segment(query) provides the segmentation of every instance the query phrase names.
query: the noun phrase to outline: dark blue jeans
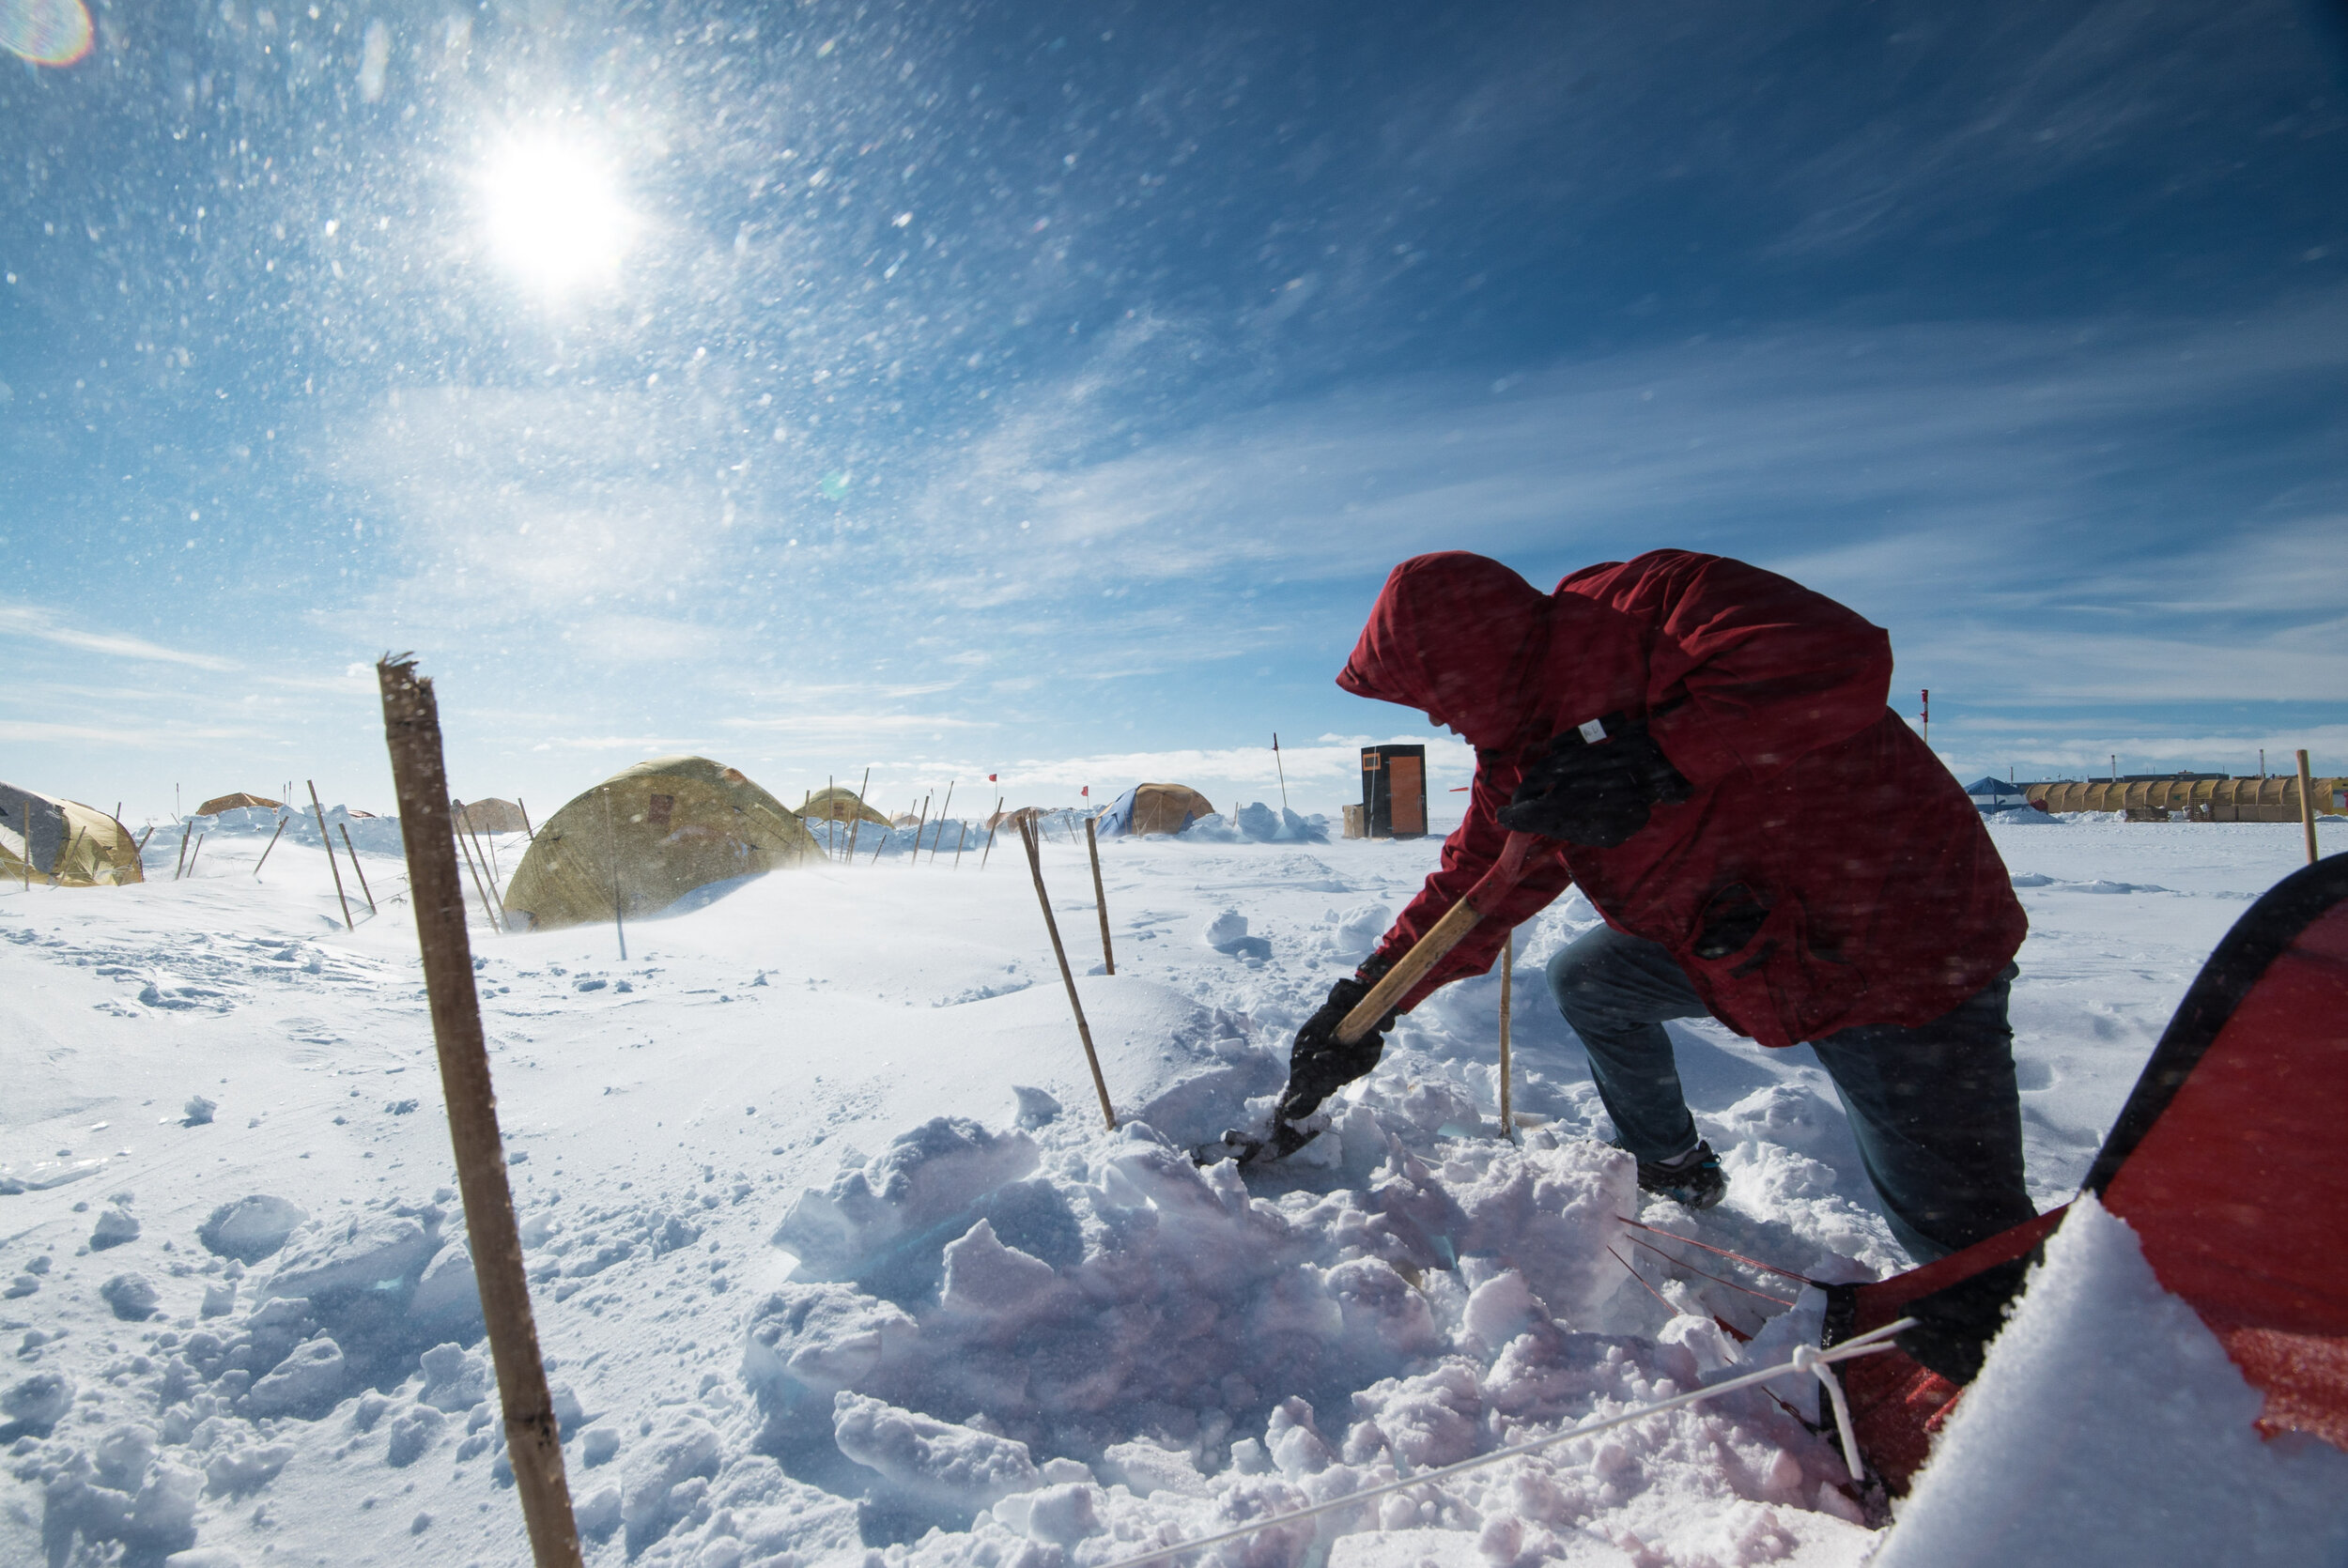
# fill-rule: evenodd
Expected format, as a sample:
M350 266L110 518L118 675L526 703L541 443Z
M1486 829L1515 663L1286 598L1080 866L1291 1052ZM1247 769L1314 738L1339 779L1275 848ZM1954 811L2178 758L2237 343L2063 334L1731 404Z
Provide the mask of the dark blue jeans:
M1861 1025L1808 1043L1836 1085L1867 1172L1895 1236L1919 1262L1930 1261L2027 1221L2036 1213L2025 1187L2020 1115L2006 1009L2014 965L1958 1007L1923 1026ZM1685 1099L1664 1020L1708 1016L1693 987L1665 947L1601 925L1568 945L1548 965L1547 977L1562 1012L1584 1044L1593 1078L1624 1147L1641 1161L1671 1160L1700 1141Z

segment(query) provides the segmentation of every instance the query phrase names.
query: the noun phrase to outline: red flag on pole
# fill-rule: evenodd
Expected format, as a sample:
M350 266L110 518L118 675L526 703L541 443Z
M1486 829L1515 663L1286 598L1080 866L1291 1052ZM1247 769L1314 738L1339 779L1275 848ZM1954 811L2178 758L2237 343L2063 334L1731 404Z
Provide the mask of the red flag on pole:
M1080 791L1080 795L1089 798L1089 785L1084 787Z
M988 782L994 782L997 781L997 776L991 773L988 776Z

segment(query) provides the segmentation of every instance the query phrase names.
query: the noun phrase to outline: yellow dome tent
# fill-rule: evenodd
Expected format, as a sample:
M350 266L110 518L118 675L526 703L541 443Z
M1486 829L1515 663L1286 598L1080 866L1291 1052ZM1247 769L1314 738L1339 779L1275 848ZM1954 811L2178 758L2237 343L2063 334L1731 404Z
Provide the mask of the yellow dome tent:
M135 841L119 822L82 803L50 797L0 783L0 883L27 881L70 887L125 884L145 881Z
M517 832L526 831L525 816L517 803L496 798L465 802L456 817L459 828L485 833Z
M842 786L833 786L813 793L794 814L803 820L867 822L885 827L891 825L890 819L859 798L855 791Z
M571 801L542 824L505 890L503 909L526 929L546 930L612 919L616 909L631 917L654 914L705 884L793 866L820 851L812 837L784 806L736 770L701 757L678 756L641 761Z
M281 808L282 802L243 792L238 792L209 800L198 807L194 814L198 816L214 816L227 810L248 808Z

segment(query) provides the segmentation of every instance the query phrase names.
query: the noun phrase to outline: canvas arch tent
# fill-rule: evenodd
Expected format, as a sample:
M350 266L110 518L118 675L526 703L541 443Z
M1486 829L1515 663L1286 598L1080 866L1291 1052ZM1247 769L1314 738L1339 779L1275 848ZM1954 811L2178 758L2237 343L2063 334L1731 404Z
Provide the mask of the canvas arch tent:
M1142 783L1122 793L1099 819L1098 831L1104 837L1130 835L1140 836L1180 834L1195 821L1214 814L1214 807L1200 792L1180 784Z
M2348 1451L2348 1250L2340 1244L2340 1216L2348 1210L2348 1176L2332 1153L2348 1115L2348 856L2332 856L2292 875L2262 897L2221 942L2182 1001L2082 1186L2133 1230L2158 1283L2197 1313L2264 1405L2257 1427L2268 1437L2299 1432ZM1977 1372L2029 1268L2067 1210L2061 1207L1964 1251L1880 1283L1831 1287L1827 1344L1911 1316L1920 1324L1897 1336L1900 1351L1846 1363L1843 1371L1862 1455L1895 1495L1923 1464L1942 1418Z
M119 822L81 803L50 797L0 782L0 882L37 883L70 887L85 887L144 882L136 843Z
M812 793L794 814L802 820L865 822L886 827L892 826L890 819L862 800L854 790L842 786L832 786Z
M571 801L542 824L506 889L502 904L509 917L530 929L546 930L613 919L615 910L632 918L662 911L699 888L790 866L818 850L811 835L784 806L736 770L700 757L676 756L637 763Z

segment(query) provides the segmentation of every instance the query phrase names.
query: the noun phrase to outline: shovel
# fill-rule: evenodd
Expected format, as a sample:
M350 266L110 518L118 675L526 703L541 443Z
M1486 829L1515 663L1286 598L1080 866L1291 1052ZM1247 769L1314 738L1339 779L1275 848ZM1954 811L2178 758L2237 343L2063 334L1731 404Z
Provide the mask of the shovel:
M1380 979L1340 1023L1336 1037L1340 1044L1352 1045L1374 1029L1380 1020L1479 924L1486 912L1501 904L1522 880L1529 856L1544 841L1538 834L1510 832L1503 851L1491 869ZM1318 1135L1277 1121L1270 1137L1260 1139L1235 1130L1227 1130L1216 1144L1201 1146L1195 1157L1203 1164L1228 1158L1246 1165L1287 1157Z

